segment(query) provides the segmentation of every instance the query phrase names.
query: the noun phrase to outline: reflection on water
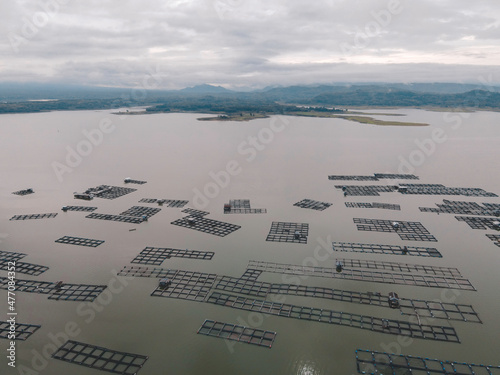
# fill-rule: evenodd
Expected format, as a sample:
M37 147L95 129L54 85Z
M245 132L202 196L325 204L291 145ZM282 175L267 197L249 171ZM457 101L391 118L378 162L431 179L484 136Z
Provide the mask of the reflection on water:
M321 366L313 359L301 358L294 361L289 373L296 375L323 375L327 373L318 368Z

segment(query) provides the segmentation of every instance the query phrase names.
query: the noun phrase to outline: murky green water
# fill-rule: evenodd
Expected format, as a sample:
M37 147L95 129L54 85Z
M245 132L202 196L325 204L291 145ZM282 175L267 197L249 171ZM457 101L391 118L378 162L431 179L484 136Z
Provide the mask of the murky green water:
M403 160L413 159L414 171L403 168L402 172L419 174L421 183L437 183L457 187L477 187L500 194L499 162L499 113L449 114L416 110L399 110L410 121L431 123L430 127L378 127L333 119L275 118L242 123L199 122L194 114L167 114L119 117L105 111L65 112L0 116L0 250L28 253L22 261L49 266L49 270L37 278L18 274L18 278L74 283L109 284L113 287L92 304L48 300L45 295L22 293L17 295L18 322L43 325L29 340L17 343L17 364L41 374L95 374L99 371L42 357L64 342L66 328L75 340L150 357L139 374L356 374L354 350L360 348L477 363L500 364L498 353L500 295L498 270L500 249L483 235L492 231L473 230L453 216L419 212L418 206L432 207L444 199L499 203L499 198L432 196L409 196L383 192L380 197L344 197L326 177L331 174L397 173ZM433 320L431 324L455 327L462 344L403 338L352 328L264 315L195 302L150 296L158 280L141 278L118 281L112 274L128 264L146 246L184 248L216 252L212 261L173 258L165 261L161 267L240 276L250 259L293 264L309 263L318 244L330 237L334 241L438 247L443 259L343 253L339 257L380 260L457 267L479 291L455 294L438 289L315 278L302 279L302 284L358 291L398 292L401 297L427 299L455 297L457 303L472 304L485 324ZM99 213L117 214L137 204L141 198L189 199L189 207L211 211L210 218L241 225L241 229L223 238L171 225L171 221L184 216L179 208L166 208L141 225L86 219L85 213L60 211L63 205L97 205ZM242 324L279 332L271 350L244 344L228 345L226 341L195 334L205 319ZM395 234L356 231L352 217L420 221L440 240L436 243L400 241ZM281 298L287 303L404 320L397 310L309 298L286 296ZM115 200L94 199L91 203L73 200L73 192L102 184L122 186L125 177L149 181L144 185L130 185L138 191ZM310 223L308 245L265 242L272 220ZM222 215L222 207L229 199L250 199L254 208L267 208L267 215ZM344 201L400 203L402 211L345 208ZM65 235L105 240L104 245L94 248L58 244L53 241ZM292 206L304 197L334 203L322 212ZM55 219L20 221L8 221L15 214L59 212ZM95 146L88 147L83 130L90 132L104 122L110 132L94 137ZM223 175L229 161L232 174L216 188L210 174ZM6 321L7 291L0 291L0 316ZM31 186L36 193L22 198L11 193ZM284 282L280 275L265 273L258 280ZM0 373L13 374L24 372L11 371L2 355ZM211 196L204 206L194 190L205 191ZM68 147L83 154L67 163ZM334 256L317 264L333 268ZM60 179L54 171L54 161L59 163ZM374 184L395 183L387 181L351 184ZM418 150L417 139L429 155ZM3 354L8 341L0 341Z

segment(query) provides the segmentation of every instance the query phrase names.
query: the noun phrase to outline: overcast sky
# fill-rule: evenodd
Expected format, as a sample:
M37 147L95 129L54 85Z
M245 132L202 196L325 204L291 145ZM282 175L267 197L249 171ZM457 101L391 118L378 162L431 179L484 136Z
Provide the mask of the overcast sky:
M495 0L194 0L4 0L0 2L0 81L48 81L119 86L138 86L152 70L163 88L177 88L205 83L234 87L366 81L405 82L441 82L500 83L500 1Z

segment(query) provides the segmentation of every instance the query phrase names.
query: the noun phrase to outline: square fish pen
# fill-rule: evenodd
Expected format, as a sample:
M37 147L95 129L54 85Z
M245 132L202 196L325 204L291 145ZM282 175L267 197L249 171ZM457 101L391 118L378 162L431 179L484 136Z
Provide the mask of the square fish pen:
M198 331L198 334L215 337L261 346L271 348L275 340L277 333L275 332L249 328L244 326L220 322L206 319Z
M15 340L19 340L23 341L30 337L34 333L41 327L40 325L24 324L20 323L16 323L14 332L15 336ZM11 326L10 322L0 321L0 338L9 339L9 335L12 333Z
M130 262L132 263L154 265L161 265L163 261L172 257L206 260L210 260L214 257L214 252L209 252L192 250L184 249L186 250L169 248L146 247L146 248Z
M99 186L94 188L90 188L85 191L85 194L92 194L96 197L106 199L112 200L118 198L136 191L138 189L114 186L104 185Z
M357 370L361 374L379 375L380 374L390 375L407 374L440 374L475 375L496 375L500 374L500 367L496 366L490 366L439 360L420 357L401 355L359 349L355 351L356 357Z
M161 209L142 206L134 206L129 209L119 214L122 216L126 216L141 217L145 216L149 218L161 211Z
M305 223L281 222L272 222L272 224L268 235L265 241L307 244L307 239L309 227L309 224Z
M23 262L16 261L15 272L18 273L25 274L33 276L38 276L47 271L50 267ZM0 270L8 271L9 266L9 262L0 260Z
M335 188L343 190L345 196L380 196L380 192L393 192L395 191L394 187L381 185L336 185Z
M55 241L56 243L69 244L81 246L92 247L96 247L100 245L106 241L102 240L99 240L91 239L76 237L69 236L65 236Z
M202 217L207 215L211 213L210 212L199 210L194 209L190 208L186 208L182 210L181 211L181 212L186 213L191 216L200 216Z
M170 285L166 288L159 286L151 293L151 296L174 298L203 302L212 288L216 280L217 276L216 274L211 274L196 272L179 270L172 279Z
M52 356L53 358L71 363L117 374L135 375L143 366L149 357L146 356L130 353L111 350L106 348L88 344L71 340L69 340L59 348Z
M17 279L17 283L16 288L17 292L24 292L42 294L47 294L49 299L53 300L76 301L87 301L91 302L95 300L103 290L107 289L107 285L70 284L68 284L61 282L53 282ZM9 278L4 277L0 277L0 289L7 290Z
M190 216L175 220L171 224L206 233L222 237L224 237L233 232L241 228L241 226L219 221L199 216Z
M401 206L397 204L377 203L371 203L351 202L345 202L346 207L351 208L377 208L382 209L397 210L401 210Z
M397 233L402 240L415 241L422 241L437 242L437 239L419 222L397 221L359 218L354 218L353 220L359 231L370 231L392 233Z
M54 218L59 214L57 213L45 213L43 214L34 214L20 215L16 215L11 218L10 221L25 220L41 219Z
M257 209L251 208L250 200L246 199L234 199L229 201L229 203L224 205L223 214L254 214L267 213L267 209Z
M454 216L458 221L462 221L467 223L472 229L486 230L487 229L500 230L500 220L496 218L473 217L467 216Z
M333 204L331 203L317 201L309 199L303 199L303 200L296 203L293 205L298 207L311 209L315 210L322 211L331 206Z

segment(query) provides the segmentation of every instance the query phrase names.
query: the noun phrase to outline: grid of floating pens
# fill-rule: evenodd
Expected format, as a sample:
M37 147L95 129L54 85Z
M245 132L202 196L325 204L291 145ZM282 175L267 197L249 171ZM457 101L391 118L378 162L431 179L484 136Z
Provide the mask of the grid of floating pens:
M46 213L42 214L34 214L20 215L16 215L11 218L10 221L19 220L28 220L39 219L54 218L59 214L55 213Z
M106 241L100 240L91 239L76 237L69 236L65 236L55 241L57 243L69 244L81 246L92 247L96 247L100 245Z
M272 224L268 235L265 241L278 242L297 243L306 244L308 234L309 224L305 223L279 222L272 222ZM297 230L299 232L297 236L294 234Z
M372 244L351 243L341 242L333 242L332 245L334 251L367 253L380 254L403 255L430 257L442 257L441 253L435 248L416 247L408 246L406 247L394 245Z
M14 272L19 273L26 274L34 276L38 276L43 273L49 269L49 267L34 264L23 262L16 261L16 271ZM4 260L0 258L0 270L2 270L7 271L9 267L9 261Z
M489 239L493 241L496 246L500 247L500 235L488 234L485 235L489 238Z
M483 203L484 207L479 204L475 202L461 201L455 201L443 200L443 204L436 204L438 208L430 207L419 207L421 212L427 212L440 213L451 214L470 215L474 215L493 216L497 214L498 209L495 205Z
M417 180L420 178L412 174L390 174L376 173L373 175L332 175L328 176L328 180L343 180L366 181L377 181L380 179L408 179Z
M500 367L447 361L420 357L400 355L359 349L356 352L356 359L357 369L360 374L378 375L381 374L389 375L408 374L425 374L468 375L496 375L500 374Z
M169 286L164 288L159 285L151 294L151 296L166 297L170 298L185 299L195 301L204 301L216 281L217 275L213 274L179 270L174 275Z
M0 260L5 261L16 261L23 258L27 256L27 254L16 252L0 251Z
M265 282L260 282L252 280L248 280L226 276L222 276L218 283L215 287L215 289L223 290L229 292L255 296L262 297L266 297L271 289L272 284Z
M336 185L335 188L344 190L344 195L349 196L380 196L379 192L393 192L394 188L389 186L377 185Z
M155 208L140 206L134 206L129 209L119 214L125 216L141 217L144 216L148 217L148 218L156 214L162 210L159 208Z
M455 330L453 327L447 327L412 323L404 321L367 316L360 315L325 309L285 304L231 295L217 292L213 292L206 302L232 308L278 316L346 326L390 334L408 336L417 338L441 341L460 342Z
M191 229L218 236L223 237L241 228L241 226L223 222L199 216L188 216L190 217L174 220L171 224ZM192 219L192 221L188 221L187 218Z
M105 290L107 286L103 285L72 284L63 284L60 288L53 284L51 293L47 299L53 300L76 301L88 301L92 302Z
M311 209L315 210L322 211L331 206L333 204L331 203L317 201L309 199L303 199L303 200L296 203L293 205L298 207Z
M358 230L363 231L371 231L393 233L397 233L402 240L417 241L422 241L437 242L437 239L419 222L398 221L398 227L394 226L393 221L389 220L368 219L360 218L354 218L353 220L356 225Z
M162 205L163 204L167 205L169 207L181 208L185 206L185 205L190 202L186 200L180 200L160 199L144 198L139 201L141 203L159 203L159 201L163 201Z
M25 190L21 190L11 193L15 195L23 196L31 194L32 194L35 192L31 189L23 189Z
M189 215L194 216L205 216L209 214L211 214L210 213L206 211L198 210L190 208L186 208L181 211L181 212L186 213Z
M404 184L408 188L404 190L399 189L398 191L403 194L439 195L459 195L479 197L498 197L498 195L478 188L461 188L447 187L443 185L439 184Z
M328 178L330 180L336 180L357 181L378 181L378 178L372 175L365 176L359 175L329 175Z
M98 207L77 206L76 206L65 206L65 210L68 211L87 212L92 212L96 210L97 210Z
M346 207L351 208L377 208L382 209L397 210L401 210L401 206L397 204L377 203L372 203L352 202L345 202Z
M458 276L443 276L436 274L425 274L423 275L415 274L416 270L410 273L379 271L373 271L369 270L344 268L341 272L336 272L336 268L303 266L259 261L250 261L248 267L254 270L258 270L264 272L321 277L372 282L418 286L427 287L469 290L476 290L468 279ZM428 269L431 273L440 271ZM443 269L442 272L447 272Z
M107 189L102 192L98 193L94 193L95 196L100 198L112 200L128 194L136 191L137 189L121 187L104 185L101 187L104 189Z
M462 221L467 223L472 229L476 229L485 230L489 228L490 229L495 229L494 221L495 222L500 220L496 218L471 217L465 216L455 216L455 217L458 221Z
M418 180L419 178L418 176L411 174L399 174L379 173L375 173L374 176L379 179L405 179Z
M214 257L214 252L210 252L193 250L187 250L168 248L147 247L130 262L132 263L142 264L157 265L161 265L165 259L173 257L208 260L210 260Z
M16 290L19 292L23 292L43 294L49 294L48 298L54 300L81 301L88 301L92 302L107 286L103 285L73 284L60 284L55 282L28 280L17 279ZM8 289L8 278L4 277L0 277L0 289Z
M130 353L111 350L106 348L69 340L59 348L51 357L74 364L118 374L131 375L135 375L142 367L148 358L147 356Z
M228 210L224 209L223 213L226 214L254 214L267 213L267 209L251 208L250 204L250 200L246 199L234 199L229 201L229 205L232 207Z
M250 328L243 326L227 323L219 322L207 319L199 329L197 333L203 335L216 337L251 344L271 348L275 340L277 333L275 332Z
M118 215L106 214L92 213L88 215L87 214L86 218L104 220L119 222L131 223L135 224L139 224L143 222L142 218L135 217Z
M33 325L29 324L15 323L15 340L19 340L24 341L42 326L39 325ZM13 332L10 331L11 326L10 322L0 321L0 338L9 339L9 335Z

